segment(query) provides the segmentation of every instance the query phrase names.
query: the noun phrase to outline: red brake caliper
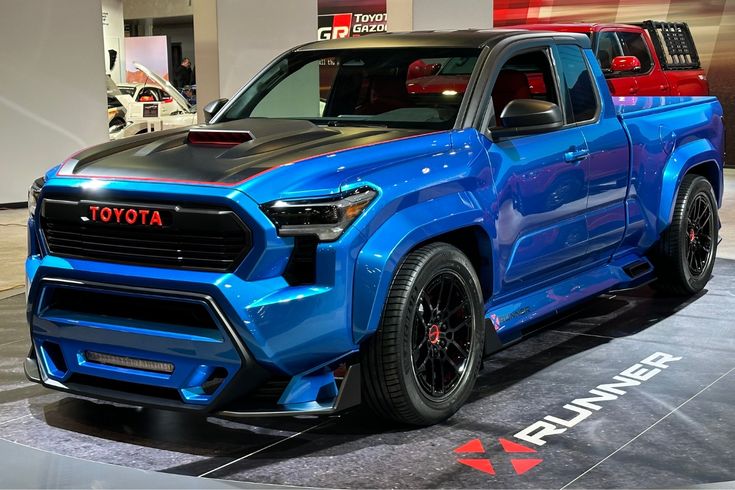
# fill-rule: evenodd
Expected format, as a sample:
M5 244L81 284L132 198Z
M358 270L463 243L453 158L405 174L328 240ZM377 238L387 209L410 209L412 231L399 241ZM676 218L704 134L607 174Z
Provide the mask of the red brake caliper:
M434 324L429 328L428 333L428 338L429 342L433 345L438 343L440 339L440 330L438 325Z

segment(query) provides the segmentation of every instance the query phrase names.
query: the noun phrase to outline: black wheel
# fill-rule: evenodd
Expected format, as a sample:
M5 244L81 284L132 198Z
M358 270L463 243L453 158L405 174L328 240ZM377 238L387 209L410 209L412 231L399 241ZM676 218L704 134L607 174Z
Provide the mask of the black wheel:
M443 243L435 243L423 247L409 254L394 277L384 310L380 328L362 347L363 398L379 416L414 425L430 425L446 419L456 412L466 400L474 385L481 359L484 342L484 310L480 285L471 263L463 253L453 246Z
M687 175L682 182L675 205L672 223L662 235L655 259L659 279L655 285L659 290L678 295L692 295L702 290L710 279L714 265L718 240L719 221L716 200L710 183L703 177L695 175Z

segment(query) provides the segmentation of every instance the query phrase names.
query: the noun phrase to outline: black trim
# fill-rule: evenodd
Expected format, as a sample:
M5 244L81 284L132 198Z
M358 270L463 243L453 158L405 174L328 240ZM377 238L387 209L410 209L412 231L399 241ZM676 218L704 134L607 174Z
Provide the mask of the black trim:
M493 322L489 318L484 318L485 334L484 341L483 358L501 350L505 347L501 341L495 329Z
M279 407L272 409L242 408L232 407L232 409L219 411L215 415L234 418L273 417L283 416L322 415L331 415L336 413L356 406L361 403L361 368L359 362L349 366L346 374L339 385L339 390L337 395L331 406L316 408L302 409L290 409L283 407Z
M284 273L284 277L291 286L298 285L313 284L316 280L316 257L319 240L316 235L307 235L294 237L294 244L293 249Z

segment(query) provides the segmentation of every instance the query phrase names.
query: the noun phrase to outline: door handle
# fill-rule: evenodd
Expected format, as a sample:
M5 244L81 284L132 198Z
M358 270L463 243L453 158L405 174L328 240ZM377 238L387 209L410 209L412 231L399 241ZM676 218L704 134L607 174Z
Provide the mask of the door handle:
M564 153L564 157L565 161L571 163L575 163L585 159L589 156L589 149L580 149L578 150L568 151Z

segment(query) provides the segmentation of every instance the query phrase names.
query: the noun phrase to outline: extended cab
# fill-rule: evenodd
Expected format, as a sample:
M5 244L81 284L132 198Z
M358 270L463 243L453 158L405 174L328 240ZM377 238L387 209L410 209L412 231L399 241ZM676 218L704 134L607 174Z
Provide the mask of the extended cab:
M593 49L608 83L611 94L615 96L637 95L642 96L709 96L709 84L702 68L692 34L686 23L664 22L648 20L636 25L587 23L553 24L539 24L516 26L525 29L584 33L590 37Z
M687 296L701 291L711 276L717 247L724 172L722 109L715 97L612 98L586 35L504 30L383 34L305 44L277 58L232 98L207 105L209 124L137 136L80 151L38 179L29 191L28 318L33 346L25 363L26 376L52 389L115 401L232 416L328 414L365 401L380 415L413 424L431 424L451 416L470 395L482 358L521 338L527 326L594 295L659 279L659 288ZM442 75L454 88L441 91L411 89L411 67L453 66Z

